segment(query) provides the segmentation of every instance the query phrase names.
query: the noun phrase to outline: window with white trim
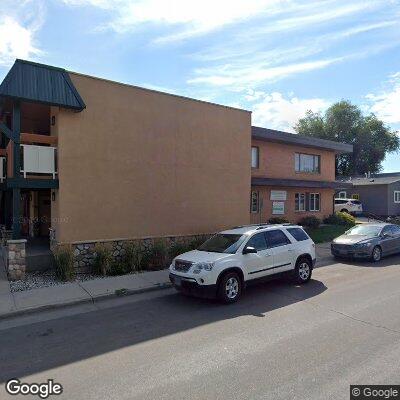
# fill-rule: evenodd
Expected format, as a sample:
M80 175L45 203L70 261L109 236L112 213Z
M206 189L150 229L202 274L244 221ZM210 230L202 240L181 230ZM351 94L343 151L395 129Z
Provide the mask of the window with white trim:
M347 197L347 192L345 191L341 191L338 193L338 197L336 198L341 198L346 199Z
M295 171L297 172L310 173L320 173L320 156L318 155L306 154L300 153L296 153L295 156Z
M251 167L256 169L259 168L259 148L255 146L254 145L251 149Z
M320 211L320 194L318 193L310 193L309 198L309 210L312 211Z
M305 211L305 201L306 203L305 197L306 199L305 193L295 193L295 211Z
M258 213L259 211L259 192L257 191L252 191L251 194L251 213Z
M394 191L394 203L400 203L400 191Z

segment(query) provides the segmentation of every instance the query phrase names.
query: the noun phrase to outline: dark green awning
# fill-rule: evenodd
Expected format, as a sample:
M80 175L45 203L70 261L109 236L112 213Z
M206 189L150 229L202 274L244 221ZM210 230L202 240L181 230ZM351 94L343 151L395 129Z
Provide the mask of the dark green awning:
M86 107L84 102L73 84L67 71L63 69L42 64L17 59L0 86L0 96L17 99L25 101L30 101L82 111Z

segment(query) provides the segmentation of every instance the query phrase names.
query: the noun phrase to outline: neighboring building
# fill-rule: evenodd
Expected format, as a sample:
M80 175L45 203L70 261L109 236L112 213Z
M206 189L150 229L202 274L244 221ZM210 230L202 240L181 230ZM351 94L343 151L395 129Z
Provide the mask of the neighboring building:
M250 210L252 223L266 222L270 217L284 217L290 221L296 222L305 216L313 215L321 219L333 213L333 199L339 190L351 187L351 183L346 183L335 181L335 156L339 154L352 152L352 146L327 140L304 136L258 127L252 127L252 185Z
M375 174L368 177L354 177L346 182L352 183L353 187L340 192L338 196L345 198L352 198L360 200L363 206L364 212L370 213L379 216L387 217L388 216L396 216L400 215L400 173L384 173L380 174Z
M0 153L2 178L1 189L1 223L12 229L14 238L52 235L57 243L69 243L156 237L172 237L211 233L227 227L249 223L251 112L127 85L70 72L54 67L17 60L0 86L0 96L2 100ZM8 168L2 163L7 156Z

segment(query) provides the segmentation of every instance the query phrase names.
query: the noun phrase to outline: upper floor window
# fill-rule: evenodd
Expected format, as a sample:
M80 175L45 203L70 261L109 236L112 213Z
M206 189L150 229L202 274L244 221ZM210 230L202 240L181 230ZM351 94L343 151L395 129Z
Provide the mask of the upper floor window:
M251 149L251 167L256 169L259 168L259 148L254 146Z
M394 191L394 203L400 203L400 191Z
M320 156L318 155L305 154L301 153L296 153L295 156L295 171L297 172L316 173L320 173Z

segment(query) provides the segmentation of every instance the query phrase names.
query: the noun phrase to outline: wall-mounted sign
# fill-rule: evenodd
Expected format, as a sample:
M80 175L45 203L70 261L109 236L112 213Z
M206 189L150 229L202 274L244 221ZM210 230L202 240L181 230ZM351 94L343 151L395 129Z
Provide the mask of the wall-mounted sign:
M278 201L274 201L272 204L272 214L275 215L281 215L285 213L285 203L282 201L276 202Z
M270 200L278 200L283 201L287 200L287 191L285 191L271 190L270 195Z

